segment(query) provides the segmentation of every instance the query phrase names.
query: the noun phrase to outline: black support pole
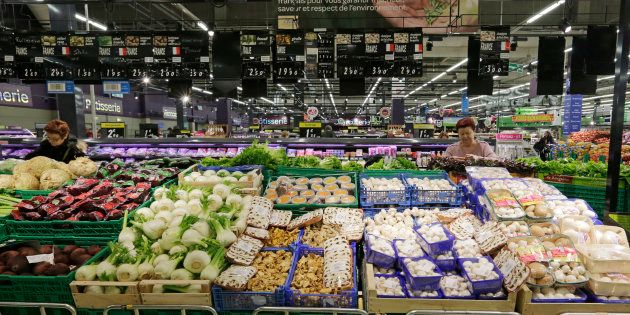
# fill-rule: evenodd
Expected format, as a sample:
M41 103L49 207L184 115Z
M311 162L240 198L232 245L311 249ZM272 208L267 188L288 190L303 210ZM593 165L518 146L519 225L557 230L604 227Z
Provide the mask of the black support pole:
M620 0L620 7L619 31L617 43L614 90L611 125L611 133L609 149L606 195L606 207L604 217L608 218L610 212L616 212L618 208L618 195L621 155L624 113L625 98L628 76L628 59L630 39L630 0Z

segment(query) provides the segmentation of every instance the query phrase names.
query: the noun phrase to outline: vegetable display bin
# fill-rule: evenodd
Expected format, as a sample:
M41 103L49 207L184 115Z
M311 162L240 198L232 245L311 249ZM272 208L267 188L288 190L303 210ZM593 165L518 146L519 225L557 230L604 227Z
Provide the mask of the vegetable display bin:
M207 305L212 306L210 281L204 280L142 280L138 285L142 304L149 305L171 305L175 304L192 305ZM153 293L153 287L157 285L175 285L179 286L196 285L201 285L201 292L195 293Z
M402 276L396 275L377 275L379 276L375 276L375 278L397 278L402 290L403 295L393 295L377 294L377 297L382 298L405 298L409 296L409 294L406 288L406 285L405 280Z
M30 276L8 275L0 275L0 301L15 302L40 302L74 304L72 293L69 285L74 279L76 269L63 276ZM14 240L19 241L35 240L45 245L50 244L58 246L62 248L68 245L76 245L82 247L86 247L90 245L96 245L105 246L112 239L94 238L72 238L68 237L50 238L45 238L39 237L35 239L31 236L25 237L19 237L9 236L2 241ZM85 263L86 265L104 259L108 249L104 248Z
M438 290L440 287L440 280L443 276L442 272L436 264L434 271L438 274L433 276L413 276L405 262L402 265L403 272L407 283L411 289L416 290ZM409 258L413 261L426 260L433 262L428 258L425 257L421 258Z
M283 285L279 286L275 291L269 292L239 291L228 291L216 285L212 286L212 297L215 309L218 311L251 311L264 306L272 307L285 306L285 295L286 289L290 283L291 271L294 265L296 257L296 252L291 250L292 254L291 267ZM274 249L263 249L263 251L277 251Z
M14 192L15 196L26 200L31 199L36 196L46 196L54 191L52 190L15 190Z
M473 293L477 295L479 294L492 293L499 291L502 287L503 280L503 276L501 272L498 268L494 263L491 257L485 256L488 261L493 264L494 272L499 276L495 279L487 280L479 280L475 281L470 278L464 267L464 263L468 261L475 263L479 261L479 258L462 258L458 259L459 264L462 271L462 273L471 285Z
M78 308L95 309L104 309L111 305L131 305L142 304L142 302L138 288L139 281L129 282L107 281L72 281L70 286L75 304L74 305ZM123 294L93 293L85 292L85 288L89 286L98 286L104 289L107 287L118 287L125 291Z
M390 205L399 206L407 206L411 205L411 195L410 188L406 183L404 179L404 175L399 173L395 174L388 173L382 174L375 172L363 173L360 176L360 202L362 207L368 207L372 208L376 206L386 206ZM368 190L362 183L363 179L373 178L371 177L390 179L399 178L404 185L403 189L391 190Z
M117 220L103 221L71 221L67 220L59 221L23 221L8 219L5 222L7 233L11 235L27 236L36 238L43 237L92 237L113 239L117 237L122 229L124 217ZM128 214L130 219L138 208L149 207L153 199L150 198Z
M353 269L354 285L352 289L335 294L325 294L303 293L296 289L291 289L291 284L300 258L311 253L322 257L324 253L323 249L316 249L304 247L299 247L294 259L292 268L289 275L289 279L286 291L286 306L305 307L324 307L347 308L358 308L358 291L357 287L358 269L356 265L356 248L352 246L353 254Z
M302 213L299 211L330 207L338 207L359 208L359 200L358 189L359 185L356 172L325 170L325 172L311 172L313 171L305 168L303 173L292 171L284 175L280 172L274 176L270 177L265 190L269 189L269 183L278 179L278 177L285 176L293 178L304 177L309 179L317 177L321 178L330 177L349 176L351 179L351 183L355 185L354 191L349 193L349 195L354 197L354 202L348 203L327 204L325 203L301 203L297 204L291 203L287 203L279 204L274 201L274 209L285 210L290 210L295 213Z
M428 226L436 225L440 225L444 231L447 238L448 239L432 243L428 242L420 232L418 232L418 228L414 228L414 230L418 236L418 241L424 251L428 254L433 256L437 255L451 251L455 237L450 234L450 232L440 224L432 224Z
M365 234L365 258L366 262L373 264L379 267L386 268L394 268L396 264L396 257L395 251L393 256L389 256L389 255L376 250L372 248L371 242L371 238L379 238L373 235ZM393 250L393 246L390 241L390 246L392 246L392 252Z
M437 259L436 256L432 256L432 258L436 265L444 272L456 271L458 266L457 263L456 259L453 254L452 256L454 256L446 259Z
M441 205L459 206L462 204L463 194L461 185L457 185L452 182L445 172L440 175L425 176L421 175L404 175L405 184L409 187L411 197L410 201L412 206ZM454 189L450 190L424 190L409 183L409 178L415 178L422 179L426 178L431 180L436 179L443 179L448 181Z
M574 295L578 296L576 297L578 298L543 298L545 299L539 298L534 298L534 296L531 300L532 303L578 303L585 302L587 298L587 295L583 291L579 289L575 289Z

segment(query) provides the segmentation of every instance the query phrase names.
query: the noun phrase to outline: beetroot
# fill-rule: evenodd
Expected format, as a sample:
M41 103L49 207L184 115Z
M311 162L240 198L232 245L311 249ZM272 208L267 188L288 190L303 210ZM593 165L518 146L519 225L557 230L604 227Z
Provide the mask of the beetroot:
M74 262L76 266L81 266L91 259L92 257L92 256L88 254L84 254L79 256L74 261Z
M101 251L101 247L97 245L92 245L87 248L87 252L88 254L93 256L97 254Z
M74 250L78 248L78 246L74 245L68 245L63 248L63 252L67 254L71 254Z
M5 263L5 264L12 258L19 255L19 252L14 250L8 250L10 251L6 251L1 254L0 255L0 261L6 262Z
M39 252L35 249L34 248L25 246L26 247L21 247L17 250L20 254L21 255L27 257L25 256L30 256L39 254Z
M70 262L68 255L67 255L63 253L58 253L60 254L56 254L54 258L54 263L56 264L61 263L65 264L69 264Z
M40 247L39 252L41 254L49 254L53 252L53 246L51 245L44 245Z
M78 257L82 255L87 254L87 250L83 248L77 248L71 253L69 257L71 262L74 264L78 264L76 262Z
M46 273L48 269L53 265L48 262L38 262L33 268L33 273L36 275L42 275Z
M28 261L25 256L17 255L19 256L15 256L9 260L7 264L12 272L19 274L23 272L25 272L29 270L29 265Z
M67 264L61 263L56 263L46 270L45 275L50 276L55 276L69 274L70 270Z

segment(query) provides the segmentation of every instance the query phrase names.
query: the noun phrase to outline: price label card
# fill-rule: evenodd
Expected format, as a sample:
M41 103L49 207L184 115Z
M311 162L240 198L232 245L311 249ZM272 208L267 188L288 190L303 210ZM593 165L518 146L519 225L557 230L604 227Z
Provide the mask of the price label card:
M124 122L101 122L100 125L102 135L106 138L124 138L125 136L125 127L126 127Z
M263 62L244 62L242 66L242 72L241 74L242 78L268 78L270 74L270 64Z

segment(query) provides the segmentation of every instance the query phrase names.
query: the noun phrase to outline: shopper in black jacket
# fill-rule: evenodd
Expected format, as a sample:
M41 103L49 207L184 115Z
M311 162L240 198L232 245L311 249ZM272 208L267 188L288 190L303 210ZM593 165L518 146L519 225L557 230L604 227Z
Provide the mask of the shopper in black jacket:
M77 139L70 137L69 128L68 124L60 120L56 119L49 122L44 129L46 133L46 138L41 142L39 147L34 151L26 155L24 159L30 159L37 156L43 156L62 162L67 163L86 154L79 147Z
M555 144L555 141L553 137L549 131L546 131L544 135L533 147L535 151L539 153L541 160L546 161L551 148L550 149L550 145Z

